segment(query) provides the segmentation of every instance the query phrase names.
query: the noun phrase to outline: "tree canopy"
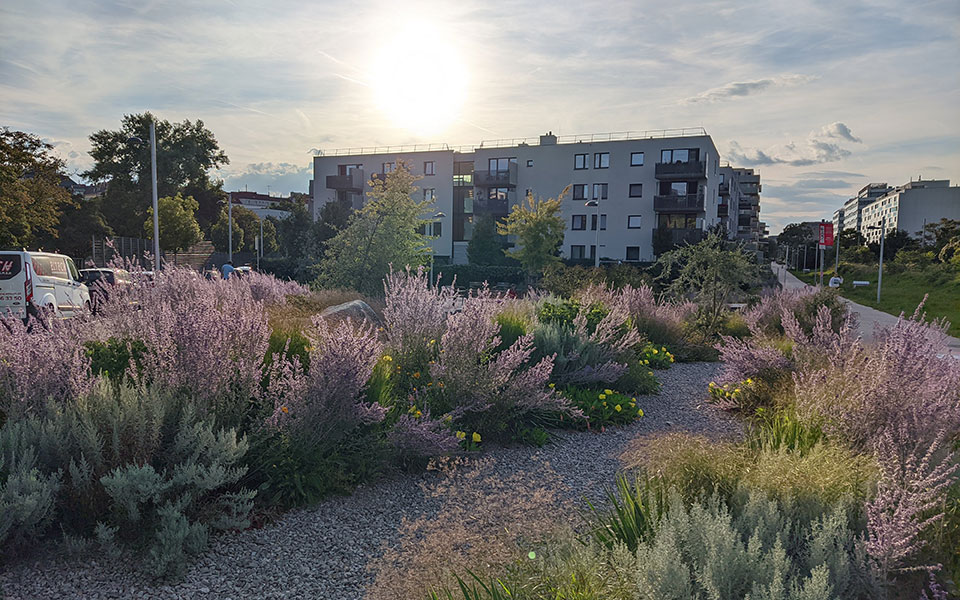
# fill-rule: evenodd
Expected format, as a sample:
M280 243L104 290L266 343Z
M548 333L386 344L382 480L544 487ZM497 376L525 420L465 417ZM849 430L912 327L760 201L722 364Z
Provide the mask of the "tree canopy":
M150 113L124 115L119 130L100 130L89 136L92 147L90 154L94 161L93 167L83 174L91 181L109 181L103 207L104 217L118 235L139 236L150 204L152 180L149 137L150 122L155 120L157 148L158 178L158 192L160 196L172 197L179 192L193 196L198 204L197 212L207 226L217 214L222 196L221 183L210 180L209 171L229 163L227 156L220 148L212 132L206 129L202 121L174 123L157 118Z
M345 227L329 240L321 266L320 284L330 286L352 288L369 295L383 294L382 280L392 267L399 268L424 264L429 251L426 237L418 232L428 222L420 217L431 209L431 201L418 201L414 199L416 178L406 165L399 160L396 169L382 178L376 178L371 182L372 188L362 209L353 213Z
M1 128L0 133L0 247L24 247L32 245L44 235L51 239L56 237L62 211L74 204L69 193L62 185L64 162L53 153L53 147L32 134Z
M467 255L470 264L483 265L502 265L508 262L509 258L505 255L506 241L504 237L497 232L497 223L490 215L484 215L479 217L467 246Z
M186 249L202 240L203 236L195 217L198 205L195 199L190 196L183 197L179 192L175 196L158 198L158 202L160 246L161 250L176 252ZM146 238L153 240L153 207L147 210L147 218L143 224L143 230Z
M502 235L516 235L516 247L504 250L507 255L517 259L530 276L537 276L550 264L560 260L559 249L564 237L565 225L562 215L562 200L569 189L568 185L556 199L535 198L532 193L528 193L524 201L514 206L504 222L497 223L497 231Z

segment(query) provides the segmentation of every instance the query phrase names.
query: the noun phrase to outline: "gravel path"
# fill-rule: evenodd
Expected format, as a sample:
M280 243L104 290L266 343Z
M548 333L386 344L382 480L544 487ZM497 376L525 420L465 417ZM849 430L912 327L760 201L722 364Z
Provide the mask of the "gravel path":
M156 586L126 566L113 564L97 556L81 562L49 557L8 565L0 575L0 598L17 599L62 598L209 598L237 600L243 598L303 598L358 600L371 579L365 568L370 559L381 554L381 541L394 537L403 516L414 518L432 510L419 484L437 475L430 474L397 476L361 488L349 497L332 498L310 509L291 511L268 527L218 536L204 555L195 560L182 580ZM535 481L544 460L578 496L596 497L621 467L618 457L634 437L658 431L689 431L711 435L736 435L742 430L738 420L704 403L706 384L716 376L718 364L676 364L671 370L658 372L664 387L659 395L637 398L646 417L628 427L608 429L604 434L562 432L556 442L541 448L497 448L483 454L495 457L499 474L523 473Z

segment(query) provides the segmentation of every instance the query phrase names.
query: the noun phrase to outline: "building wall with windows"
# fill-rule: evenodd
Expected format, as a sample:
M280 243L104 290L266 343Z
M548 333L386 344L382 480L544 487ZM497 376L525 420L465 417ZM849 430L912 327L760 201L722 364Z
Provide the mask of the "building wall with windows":
M879 243L881 234L881 228L885 222L886 231L904 230L913 238L919 238L925 224L937 222L942 218L953 219L960 219L960 186L950 186L949 180L923 180L909 183L892 189L862 209L860 232L868 243Z
M562 214L567 228L561 252L565 258L594 258L599 227L600 257L606 261L651 261L667 246L700 240L707 229L721 222L719 185L720 179L719 154L710 136L701 128L690 130L560 137L548 134L532 139L485 142L473 148L411 148L332 151L314 158L314 219L327 201L341 201L360 208L371 174L384 172L384 166L403 159L417 175L423 175L417 186L436 190L436 208L445 214L440 220L441 234L433 245L438 256L450 256L455 263L466 263L466 248L477 221L485 216L500 219L529 192L539 197L556 197L566 189ZM758 206L759 184L753 195L744 194ZM426 174L428 161L433 163L433 175ZM600 206L585 206L595 200Z

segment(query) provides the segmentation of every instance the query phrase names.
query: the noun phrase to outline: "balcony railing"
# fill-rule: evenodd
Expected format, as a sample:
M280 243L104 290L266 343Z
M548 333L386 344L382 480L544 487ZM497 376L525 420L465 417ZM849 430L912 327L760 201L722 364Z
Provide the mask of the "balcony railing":
M702 194L689 194L685 195L654 195L654 210L658 212L692 212L690 213L704 212L704 198Z
M761 184L757 183L747 183L741 182L739 187L742 194L749 195L755 195L759 194L762 190Z
M706 161L690 161L688 162L660 163L656 163L655 168L655 177L659 179L685 179L694 178L701 179L706 178Z
M655 254L659 255L676 247L688 244L695 244L703 240L705 236L705 232L700 229L657 228L653 230L653 242Z
M717 206L718 210L718 218L725 218L729 216L729 204L721 204Z
M723 194L724 195L729 194L729 182L727 181L722 181L724 182L720 182L718 186L718 190L719 194Z
M326 188L335 190L362 192L365 181L363 169L356 168L346 175L331 175L326 177Z
M516 187L518 174L518 169L516 164L510 164L508 169L504 170L482 170L474 171L473 178L475 187Z

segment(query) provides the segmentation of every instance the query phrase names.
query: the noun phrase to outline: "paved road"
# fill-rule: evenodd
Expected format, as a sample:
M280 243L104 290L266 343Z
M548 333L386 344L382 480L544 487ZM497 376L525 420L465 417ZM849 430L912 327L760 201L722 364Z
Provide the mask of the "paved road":
M846 298L842 299L849 305L852 312L859 314L859 330L863 339L869 342L874 340L874 333L877 327L888 327L894 325L899 317L851 301ZM809 286L790 273L781 265L772 262L771 267L785 289L801 289ZM948 337L948 344L954 357L960 359L960 339L953 337Z

